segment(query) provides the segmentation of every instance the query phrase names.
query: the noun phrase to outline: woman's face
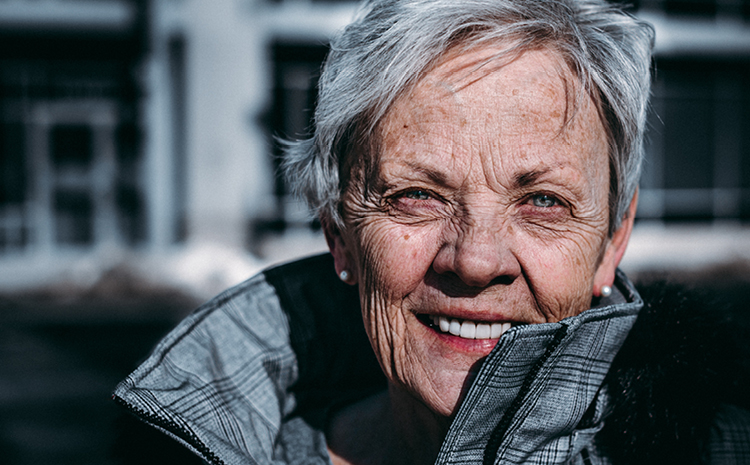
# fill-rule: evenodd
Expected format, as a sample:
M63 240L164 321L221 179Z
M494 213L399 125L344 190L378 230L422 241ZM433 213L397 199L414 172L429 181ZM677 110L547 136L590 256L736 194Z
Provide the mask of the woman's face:
M584 93L576 103L576 80L554 55L544 51L529 51L502 68L476 67L499 50L481 49L444 60L393 106L381 124L379 154L371 171L355 168L344 199L343 230L326 229L338 272L347 269L359 285L365 327L382 367L392 383L407 390L436 413L448 416L453 414L468 376L497 343L500 332L512 325L555 322L588 309L593 294L603 285L610 285L629 233L630 221L611 238L607 237L609 177L607 137L593 102Z

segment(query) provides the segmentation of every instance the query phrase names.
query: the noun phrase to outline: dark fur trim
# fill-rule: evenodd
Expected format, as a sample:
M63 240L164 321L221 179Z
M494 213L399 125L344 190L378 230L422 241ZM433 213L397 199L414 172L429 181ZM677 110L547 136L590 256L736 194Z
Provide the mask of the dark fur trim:
M660 283L640 289L645 305L624 345L618 354L605 381L612 399L612 412L605 420L605 426L597 437L597 446L616 464L662 464L666 463L697 464L705 463L711 425L719 405L728 397L729 378L735 354L727 334L727 312L698 293L689 293L675 286Z

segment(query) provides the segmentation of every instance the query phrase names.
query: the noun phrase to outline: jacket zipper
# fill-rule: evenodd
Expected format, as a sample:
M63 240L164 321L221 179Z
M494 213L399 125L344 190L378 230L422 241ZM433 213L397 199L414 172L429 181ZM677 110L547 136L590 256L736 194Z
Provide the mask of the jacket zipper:
M185 429L173 421L162 418L154 414L148 412L128 402L117 395L113 395L112 399L117 403L135 414L138 418L147 423L162 429L183 441L197 452L203 460L213 465L225 465L227 464L212 451L193 433Z

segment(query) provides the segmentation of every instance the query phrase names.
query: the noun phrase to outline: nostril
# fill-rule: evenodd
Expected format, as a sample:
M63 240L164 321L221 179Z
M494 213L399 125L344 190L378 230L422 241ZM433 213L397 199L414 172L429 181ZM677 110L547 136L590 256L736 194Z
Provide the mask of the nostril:
M515 280L511 277L497 277L488 284L490 285L481 286L471 285L454 272L448 272L438 273L435 269L430 269L425 277L425 284L437 290L448 297L458 298L461 297L475 297L492 285L507 285Z
M509 284L515 279L512 274L501 258L485 259L480 259L476 256L474 260L467 260L465 256L455 262L454 270L457 276L465 283L469 286L483 288L496 284Z
M509 285L513 283L516 277L507 275L502 275L504 276L499 276L495 278L491 281L490 285Z
M449 287L469 289L473 288L482 289L494 285L510 285L521 272L520 264L511 250L509 241L496 231L492 232L487 228L469 228L469 230L447 242L442 246L433 260L432 267L437 274L445 276L445 282L460 282L460 286L454 285Z

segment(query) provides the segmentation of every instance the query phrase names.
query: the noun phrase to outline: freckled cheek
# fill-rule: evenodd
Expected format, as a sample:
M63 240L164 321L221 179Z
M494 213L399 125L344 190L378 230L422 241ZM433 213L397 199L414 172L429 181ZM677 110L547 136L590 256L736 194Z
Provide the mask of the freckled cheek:
M591 297L592 285L600 241L595 237L584 237L571 233L566 239L552 243L531 245L534 241L528 240L525 252L521 254L530 284L534 290L540 309L549 321L557 321L563 318L577 314L587 309Z
M386 221L370 221L359 228L356 233L359 255L360 271L362 278L360 286L364 322L371 342L380 361L389 376L396 376L391 371L393 364L402 361L409 336L408 316L402 305L404 299L423 281L425 273L432 260L425 251L429 249L426 245L434 234L427 228L419 228Z
M432 262L438 248L439 229L433 225L425 226L404 225L390 222L376 222L360 228L358 241L362 256L361 271L376 281L381 283L391 281L391 287L401 288L407 286L414 285L421 280Z

